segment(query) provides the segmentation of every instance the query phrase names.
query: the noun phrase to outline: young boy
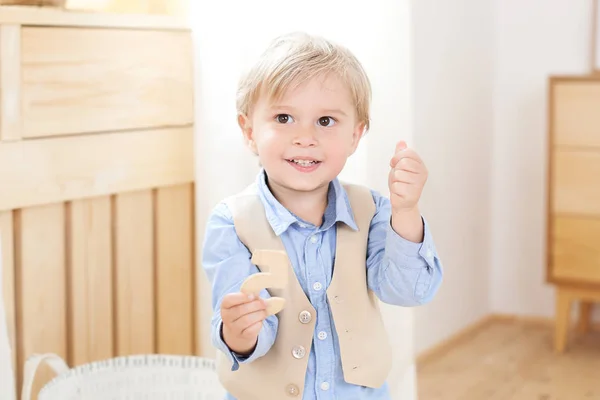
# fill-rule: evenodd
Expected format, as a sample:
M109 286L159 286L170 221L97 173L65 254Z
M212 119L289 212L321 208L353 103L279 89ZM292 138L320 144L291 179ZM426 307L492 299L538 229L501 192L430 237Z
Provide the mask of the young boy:
M208 219L202 259L203 266L212 285L212 341L217 348L219 376L228 393L228 399L248 400L315 399L390 399L386 381L392 363L390 348L376 300L404 307L415 306L430 302L442 282L442 268L427 224L420 214L418 202L427 177L427 169L418 154L401 142L390 151L389 198L361 186L341 183L337 177L369 127L370 83L359 61L345 48L318 37L297 33L277 38L240 82L237 103L239 125L250 150L258 156L262 168L254 184L244 192L218 204ZM248 276L261 271L251 260L254 250L277 247L286 251L290 262L289 282L284 289L263 289L258 299L240 293L241 284ZM286 300L284 310L275 315L268 315L264 301L274 294Z

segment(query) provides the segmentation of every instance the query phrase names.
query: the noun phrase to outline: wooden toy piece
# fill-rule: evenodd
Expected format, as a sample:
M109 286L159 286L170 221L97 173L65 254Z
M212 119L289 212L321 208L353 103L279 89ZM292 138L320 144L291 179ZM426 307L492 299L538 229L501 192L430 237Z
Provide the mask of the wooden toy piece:
M265 300L266 306L267 315L274 315L280 312L284 308L285 304L285 299L284 299L280 297L271 297Z
M261 290L268 288L283 288L287 285L288 277L288 259L287 255L284 251L270 250L258 250L253 253L251 261L255 264L264 267L262 272L256 273L250 276L241 284L241 293L259 295ZM272 297L264 301L267 303L267 315L275 315L285 307L285 299L278 297Z
M241 292L245 294L253 294L256 296L258 296L261 290L265 288L272 287L271 283L274 279L273 275L267 272L262 272L253 274L247 278L242 284L241 288Z

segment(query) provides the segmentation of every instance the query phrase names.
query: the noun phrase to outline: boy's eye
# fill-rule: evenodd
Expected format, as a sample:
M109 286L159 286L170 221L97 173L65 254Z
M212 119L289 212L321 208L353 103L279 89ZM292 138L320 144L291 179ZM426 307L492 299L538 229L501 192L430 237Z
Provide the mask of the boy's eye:
M282 123L280 124L285 124L293 122L293 118L290 115L286 114L278 114L276 117L277 122Z
M327 116L319 118L318 122L320 126L329 127L327 126L332 126L335 122L335 121L332 117L328 117Z

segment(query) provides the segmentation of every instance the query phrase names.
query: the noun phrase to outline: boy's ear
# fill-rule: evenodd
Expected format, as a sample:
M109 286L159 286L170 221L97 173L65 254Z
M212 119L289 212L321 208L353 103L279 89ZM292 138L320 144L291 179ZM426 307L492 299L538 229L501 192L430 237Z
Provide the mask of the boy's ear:
M246 115L240 114L238 116L238 124L240 127L246 143L250 148L253 153L258 154L257 151L256 144L253 137L253 132L250 119Z
M357 123L353 132L352 140L351 149L350 155L353 154L356 150L360 141L360 140L363 136L365 132L366 125L364 122L361 122Z

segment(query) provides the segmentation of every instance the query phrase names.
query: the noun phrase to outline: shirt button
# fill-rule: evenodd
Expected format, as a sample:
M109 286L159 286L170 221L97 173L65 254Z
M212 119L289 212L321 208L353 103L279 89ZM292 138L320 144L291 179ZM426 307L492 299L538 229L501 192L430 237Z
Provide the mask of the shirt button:
M306 228L307 226L307 225L303 223L299 223L299 226L302 228Z
M290 384L286 386L286 393L290 396L294 397L299 395L299 390L297 386L293 384Z
M324 331L322 331L318 333L318 338L321 340L325 340L327 337L327 333Z
M311 236L310 240L313 244L317 243L318 239L316 236Z
M319 282L317 282L313 284L313 289L316 291L320 291L322 288L322 284Z
M320 386L323 391L327 391L329 388L330 387L328 382L322 382Z
M308 311L302 311L299 315L299 319L301 323L306 324L310 322L312 318L312 316L310 312Z
M305 349L303 346L297 345L299 346L294 346L292 350L292 354L294 358L299 359L303 358L305 355Z

